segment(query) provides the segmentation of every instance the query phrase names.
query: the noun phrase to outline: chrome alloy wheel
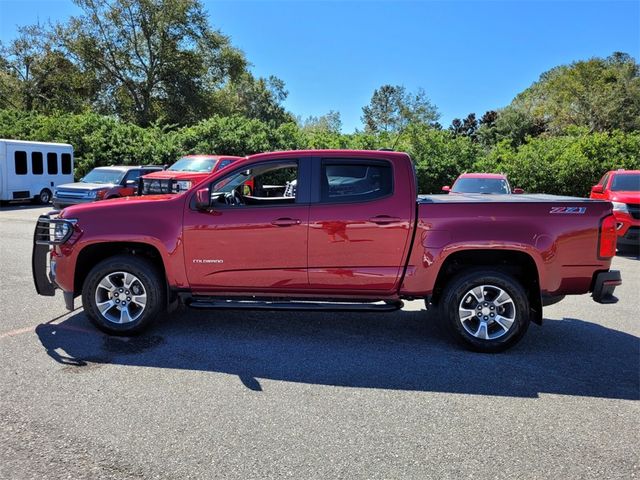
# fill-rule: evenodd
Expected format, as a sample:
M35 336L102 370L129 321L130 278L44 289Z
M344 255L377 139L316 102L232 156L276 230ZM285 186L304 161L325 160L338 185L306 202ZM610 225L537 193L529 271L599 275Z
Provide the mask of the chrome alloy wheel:
M95 296L95 300L96 306L103 318L110 322L118 324L126 324L136 321L143 313L146 307L147 299L147 293L143 284L135 275L127 272L112 272L103 277L96 287Z
M465 330L473 337L484 340L495 340L507 334L516 320L516 309L514 301L506 291L494 285L481 285L475 287L464 294L460 303L458 313L459 320Z

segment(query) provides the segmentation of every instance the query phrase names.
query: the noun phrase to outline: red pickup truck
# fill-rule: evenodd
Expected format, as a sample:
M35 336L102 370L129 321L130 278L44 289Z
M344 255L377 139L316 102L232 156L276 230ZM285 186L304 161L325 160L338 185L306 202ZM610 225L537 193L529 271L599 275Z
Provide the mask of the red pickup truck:
M37 293L52 296L59 287L70 310L80 294L86 314L100 328L108 333L129 335L146 327L177 299L194 308L332 310L383 312L401 308L403 299L421 299L440 308L440 317L457 339L474 350L489 352L504 350L519 341L531 322L542 323L542 305L553 303L565 295L592 292L594 300L603 303L615 302L614 288L621 283L620 273L609 269L616 247L615 219L610 202L543 195L417 195L413 164L408 154L385 151L318 150L267 153L246 157L180 194L130 197L97 204L75 206L39 218L34 236L33 271ZM273 185L282 185L279 196L273 196ZM250 192L243 187L249 179L255 186Z
M138 190L138 195L172 193L178 193L187 190L197 183L198 183L212 173L222 169L241 158L236 156L206 155L188 155L182 157L172 165L168 169L148 174L140 177L140 184Z
M618 247L630 249L635 252L640 252L640 170L626 170L620 169L607 172L601 179L598 184L592 187L590 198L611 201L613 206L613 213L616 219L616 225L618 236Z

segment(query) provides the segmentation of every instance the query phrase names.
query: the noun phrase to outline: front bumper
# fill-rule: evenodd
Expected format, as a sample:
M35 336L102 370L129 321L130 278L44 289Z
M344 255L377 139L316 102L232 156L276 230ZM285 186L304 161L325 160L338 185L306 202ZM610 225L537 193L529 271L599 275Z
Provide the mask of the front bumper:
M630 213L618 211L614 211L613 213L616 220L616 226L618 237L619 239L626 237L628 231L634 227L640 228L640 219L636 218Z
M69 206L88 203L94 202L97 199L93 198L63 198L54 196L52 200L53 205L57 209L61 209Z
M51 212L49 214L40 216L38 219L34 233L32 256L32 274L36 291L39 295L48 296L54 296L56 291L59 287L56 283L56 263L51 260L51 249L57 242L51 240L51 225L55 223L69 220L55 219L51 219L49 215L52 213L56 214L59 212ZM66 307L69 311L74 309L74 293L63 291L63 295ZM62 241L66 241L65 237Z
M592 296L595 302L605 304L615 303L619 300L613 294L616 287L622 284L622 281L620 271L616 270L611 270L609 271L597 273L594 278L594 286Z
M37 243L37 238L40 233L41 223L39 219L34 236L34 241L32 253L32 274L36 290L39 295L48 296L54 296L57 286L52 277L49 262L51 246L43 243Z

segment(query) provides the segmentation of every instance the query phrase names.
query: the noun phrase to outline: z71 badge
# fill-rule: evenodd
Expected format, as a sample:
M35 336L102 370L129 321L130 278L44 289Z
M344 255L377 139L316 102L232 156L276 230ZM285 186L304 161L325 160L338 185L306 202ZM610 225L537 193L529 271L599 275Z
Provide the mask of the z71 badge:
M585 207L552 207L549 213L554 214L583 214L586 212L587 208Z

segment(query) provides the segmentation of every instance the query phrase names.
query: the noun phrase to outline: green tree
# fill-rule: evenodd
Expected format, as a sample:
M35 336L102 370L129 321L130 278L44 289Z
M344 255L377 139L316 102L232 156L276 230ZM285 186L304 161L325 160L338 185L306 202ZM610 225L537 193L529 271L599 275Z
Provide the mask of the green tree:
M55 49L42 34L42 27L37 25L19 28L19 36L6 47L0 48L2 60L0 62L0 101L6 106L48 113L56 111L79 112L87 109L96 92L96 78L82 71L60 51Z
M92 72L101 82L98 110L107 113L116 113L122 118L143 126L156 122L175 124L188 124L210 115L208 97L212 92L246 71L246 60L241 52L232 47L228 38L209 26L205 12L199 0L73 0L82 9L83 14L57 26L51 39L84 70Z
M587 127L591 132L615 130L634 131L640 130L640 65L628 54L617 52L606 58L596 58L556 67L542 74L539 80L516 97L510 106L514 109L531 114L537 123L545 123L553 133L561 133L571 126Z
M0 45L0 109L16 109L22 107L21 83L12 67L11 62L2 51L2 47Z
M361 119L365 126L365 131L375 133L379 132L392 133L401 133L410 123L430 124L434 123L439 119L439 114L435 106L431 103L423 89L418 89L417 93L410 93L402 86L384 85L374 91L370 103L362 108L363 115Z
M454 119L449 129L455 136L461 135L466 136L475 141L476 139L476 135L479 125L478 121L476 117L475 113L470 113L465 119L461 120L457 118Z
M293 116L284 108L283 103L288 95L284 82L275 76L271 76L267 78L256 78L247 71L212 95L212 112L221 116L239 115L277 125L294 121Z
M451 184L460 173L471 169L474 164L479 158L480 152L479 146L466 136L456 136L450 131L433 129L429 125L419 124L412 124L407 129L407 134L403 137L400 148L408 152L415 162L419 193L440 193L442 186Z
M536 117L527 110L513 106L509 106L499 111L493 127L493 131L488 133L487 137L493 137L496 142L504 140L508 140L514 147L525 143L528 137L535 137L544 133L547 127L542 118Z
M339 112L331 110L327 113L318 117L314 116L310 116L303 121L299 122L302 129L308 132L317 132L340 133L342 126L341 116Z

